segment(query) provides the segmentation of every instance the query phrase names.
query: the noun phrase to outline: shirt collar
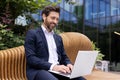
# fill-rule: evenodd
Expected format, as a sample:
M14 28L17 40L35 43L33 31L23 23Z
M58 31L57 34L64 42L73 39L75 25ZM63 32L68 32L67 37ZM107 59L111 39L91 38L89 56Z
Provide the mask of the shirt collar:
M45 29L44 25L41 25L41 27L44 33L49 33L54 34L54 33L53 29L51 32L48 32L46 28Z

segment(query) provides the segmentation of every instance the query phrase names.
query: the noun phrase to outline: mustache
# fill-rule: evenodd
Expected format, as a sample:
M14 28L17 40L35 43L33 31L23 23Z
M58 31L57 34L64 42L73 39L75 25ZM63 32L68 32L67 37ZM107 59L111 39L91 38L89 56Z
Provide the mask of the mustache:
M51 24L58 25L55 23L49 23Z

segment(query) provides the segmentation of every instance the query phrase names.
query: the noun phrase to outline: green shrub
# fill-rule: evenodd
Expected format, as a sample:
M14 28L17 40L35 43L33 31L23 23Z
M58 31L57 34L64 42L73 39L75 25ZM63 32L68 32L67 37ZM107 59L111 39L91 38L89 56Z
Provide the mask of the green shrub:
M6 25L4 25L0 24L0 50L10 48L19 46L24 44L24 36L22 35L14 34L14 32L10 29L8 29Z
M92 45L93 49L99 51L97 58L97 60L103 60L103 57L106 56L102 54L100 50L101 49L97 47L95 42L92 42Z

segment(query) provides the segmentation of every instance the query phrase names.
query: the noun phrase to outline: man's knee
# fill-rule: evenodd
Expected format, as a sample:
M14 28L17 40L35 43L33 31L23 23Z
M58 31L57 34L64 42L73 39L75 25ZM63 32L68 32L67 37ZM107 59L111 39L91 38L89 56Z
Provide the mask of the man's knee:
M54 75L45 70L39 70L35 77L35 80L58 80Z

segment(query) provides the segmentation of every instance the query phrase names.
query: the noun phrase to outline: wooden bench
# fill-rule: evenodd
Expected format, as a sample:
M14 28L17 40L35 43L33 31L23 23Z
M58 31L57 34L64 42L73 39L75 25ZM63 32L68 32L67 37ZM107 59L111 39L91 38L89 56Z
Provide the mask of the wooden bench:
M1 50L0 53L0 80L27 80L26 75L26 60L25 55L24 46L18 46L20 47L16 47L5 50ZM92 48L92 44L88 37L87 37L84 35L80 33L72 32L68 32L60 34L61 38L62 36L64 46L65 48L65 50L68 56L73 63L74 63L78 50L93 50ZM120 80L120 75L114 74L108 72L104 72L97 70L93 70L92 74L85 76L84 77L88 80Z

